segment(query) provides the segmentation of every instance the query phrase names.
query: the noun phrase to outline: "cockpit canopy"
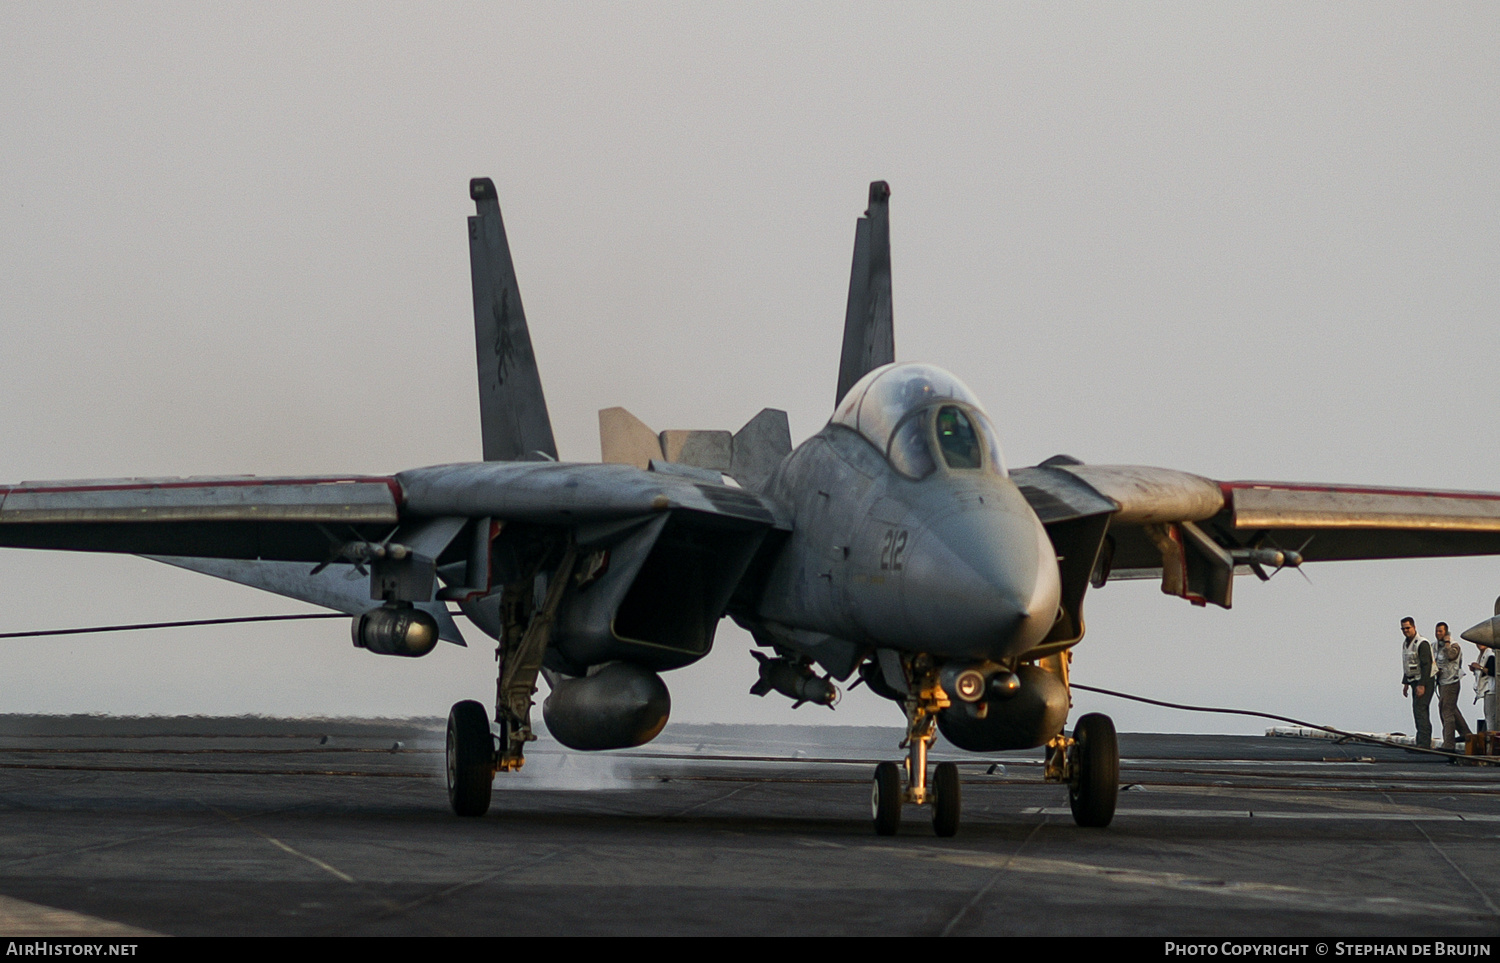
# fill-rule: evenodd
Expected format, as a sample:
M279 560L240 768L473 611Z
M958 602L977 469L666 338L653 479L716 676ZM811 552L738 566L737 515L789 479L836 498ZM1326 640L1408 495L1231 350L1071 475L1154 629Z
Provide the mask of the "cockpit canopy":
M950 469L980 469L1006 474L995 432L971 390L950 373L926 364L891 364L872 370L853 386L838 407L831 421L857 431L881 452L899 472L915 479L927 476L941 463Z

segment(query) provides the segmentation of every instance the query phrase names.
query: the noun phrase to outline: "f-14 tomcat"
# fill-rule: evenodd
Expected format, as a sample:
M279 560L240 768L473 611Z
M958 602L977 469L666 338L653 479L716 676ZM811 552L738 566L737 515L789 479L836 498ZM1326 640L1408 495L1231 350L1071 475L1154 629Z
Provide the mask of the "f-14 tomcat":
M448 604L499 643L495 717L476 701L453 705L447 728L448 799L461 817L485 814L496 775L522 766L539 675L550 683L542 711L552 736L575 750L604 750L644 745L666 726L671 702L661 674L704 658L725 615L752 633L759 672L752 691L830 705L853 677L905 712L905 763L881 762L874 774L871 811L877 833L897 832L903 803L930 806L936 834L953 835L960 820L960 780L954 764L926 762L937 731L961 749L988 752L1047 746L1046 778L1067 785L1076 822L1097 828L1113 819L1119 756L1109 717L1085 714L1067 736L1069 650L1084 636L1083 597L1112 578L1159 577L1164 593L1229 608L1234 578L1322 560L1500 553L1500 495L1212 480L1169 469L1087 465L1065 456L1008 472L991 422L973 391L943 369L895 362L886 184L871 184L868 209L857 225L836 406L825 428L793 449L786 413L767 408L738 431L653 431L621 408L600 412L603 465L559 462L493 182L472 180L469 227L484 461L420 468L385 477L127 479L0 486L0 546L134 553L351 614L353 645L384 656L425 656L442 640L464 643Z

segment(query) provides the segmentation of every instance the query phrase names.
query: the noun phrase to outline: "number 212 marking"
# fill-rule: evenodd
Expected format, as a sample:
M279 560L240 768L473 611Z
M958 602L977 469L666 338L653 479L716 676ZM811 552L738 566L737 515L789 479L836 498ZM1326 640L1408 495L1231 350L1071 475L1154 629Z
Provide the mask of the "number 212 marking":
M887 529L881 551L880 569L885 570L902 570L902 555L906 546L908 534L906 530Z

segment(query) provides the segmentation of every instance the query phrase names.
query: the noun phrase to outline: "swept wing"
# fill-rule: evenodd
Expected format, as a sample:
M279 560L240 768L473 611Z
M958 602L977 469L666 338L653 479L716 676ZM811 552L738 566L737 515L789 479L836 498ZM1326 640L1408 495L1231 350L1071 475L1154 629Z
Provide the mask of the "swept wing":
M1088 465L1061 456L1012 473L1026 498L1049 528L1087 518L1108 518L1108 532L1091 575L1096 586L1111 578L1161 578L1163 591L1202 604L1231 605L1233 575L1251 572L1266 578L1277 569L1313 561L1462 556L1500 553L1500 494L1331 484L1252 481L1218 481L1181 471L1143 466Z

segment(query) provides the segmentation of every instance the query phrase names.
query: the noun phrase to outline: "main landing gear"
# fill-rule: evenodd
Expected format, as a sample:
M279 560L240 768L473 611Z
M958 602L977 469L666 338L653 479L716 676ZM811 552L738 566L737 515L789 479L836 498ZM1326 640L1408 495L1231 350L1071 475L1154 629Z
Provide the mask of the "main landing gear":
M532 605L532 583L528 581L505 587L501 605L503 630L496 657L499 664L496 707L498 736L491 731L488 713L480 703L471 700L454 704L449 716L446 741L446 763L449 800L455 814L466 817L483 816L489 808L496 772L519 770L524 763L524 744L535 739L530 726L532 699L561 598L576 561L576 550L569 546L556 570L551 573L545 598L539 610Z
M480 703L470 700L454 704L448 719L446 741L446 764L448 795L452 809L458 816L475 817L484 815L489 808L496 767L496 754L487 711Z
M958 829L961 811L961 783L956 765L950 761L937 764L929 782L927 768L927 752L935 739L936 713L951 704L939 683L936 672L920 656L911 667L912 685L906 699L907 735L902 747L909 751L903 769L890 761L877 765L872 786L871 805L875 831L882 836L894 835L900 828L902 804L931 805L934 833L940 837L953 837Z
M494 778L498 772L519 770L524 763L524 743L534 738L527 725L517 723L502 706L499 716L498 733L493 732L486 707L475 701L467 700L453 705L448 718L446 740L446 770L449 801L454 814L465 817L484 816L490 805Z
M1071 738L1060 734L1049 743L1045 767L1045 781L1068 784L1070 805L1076 824L1082 827L1101 828L1109 825L1115 812L1119 787L1119 760L1117 736L1112 720L1107 715L1092 713L1080 717Z

